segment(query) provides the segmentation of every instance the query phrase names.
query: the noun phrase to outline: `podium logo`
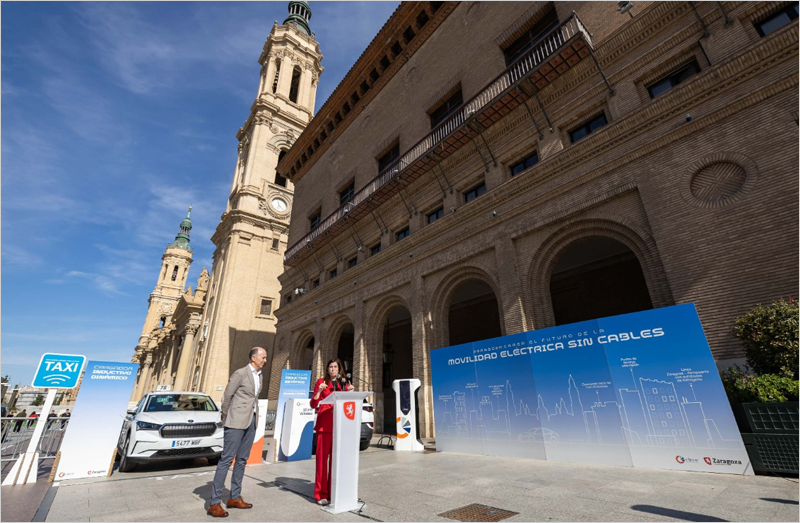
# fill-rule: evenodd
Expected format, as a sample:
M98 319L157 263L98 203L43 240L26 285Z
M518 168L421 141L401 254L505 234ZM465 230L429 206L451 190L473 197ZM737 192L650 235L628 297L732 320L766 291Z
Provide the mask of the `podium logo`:
M348 419L353 420L354 420L355 416L355 402L351 401L349 402L345 402L343 405L345 415Z
M712 461L710 457L704 457L704 460L707 465L712 465Z

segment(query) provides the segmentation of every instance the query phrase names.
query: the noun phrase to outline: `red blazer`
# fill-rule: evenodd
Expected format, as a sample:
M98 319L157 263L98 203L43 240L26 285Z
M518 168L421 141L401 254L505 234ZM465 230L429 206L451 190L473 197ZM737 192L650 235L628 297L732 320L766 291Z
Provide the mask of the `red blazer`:
M316 421L314 429L315 432L332 432L333 428L333 407L329 404L319 406L319 403L335 391L341 391L345 390L340 383L334 381L326 387L324 378L320 378L316 383L310 404L311 408L318 409ZM316 395L321 386L322 392L318 400L313 399Z

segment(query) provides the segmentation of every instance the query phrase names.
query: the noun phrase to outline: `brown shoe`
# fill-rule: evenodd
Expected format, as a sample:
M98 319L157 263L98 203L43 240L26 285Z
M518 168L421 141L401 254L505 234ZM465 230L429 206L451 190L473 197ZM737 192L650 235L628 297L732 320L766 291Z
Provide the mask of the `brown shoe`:
M221 503L217 503L210 506L207 511L207 514L213 517L228 517L228 512L223 508Z
M253 505L244 501L241 497L235 499L231 499L227 501L227 507L230 508L249 509L253 507Z

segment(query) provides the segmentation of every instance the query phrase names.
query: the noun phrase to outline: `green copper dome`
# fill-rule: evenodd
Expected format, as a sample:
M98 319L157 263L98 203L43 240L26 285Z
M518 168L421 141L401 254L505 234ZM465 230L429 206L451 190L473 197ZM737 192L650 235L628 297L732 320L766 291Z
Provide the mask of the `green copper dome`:
M179 248L193 252L193 249L189 246L190 238L190 232L192 228L190 217L192 207L190 206L186 217L180 224L180 231L173 242L168 246L171 248Z
M294 0L290 2L288 7L289 15L282 25L291 24L298 28L301 32L309 36L311 36L310 28L308 23L311 17L311 11L307 2Z

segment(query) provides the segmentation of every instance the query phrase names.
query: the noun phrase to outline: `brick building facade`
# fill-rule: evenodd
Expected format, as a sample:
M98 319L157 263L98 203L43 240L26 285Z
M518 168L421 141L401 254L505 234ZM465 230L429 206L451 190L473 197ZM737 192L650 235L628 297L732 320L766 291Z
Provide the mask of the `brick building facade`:
M277 170L296 185L285 261L269 398L276 398L281 368L310 368L319 375L326 360L339 355L353 372L357 388L375 390L377 431L392 420L390 380L415 376L423 382L420 426L424 436L433 436L429 351L440 347L587 319L694 301L715 357L719 362L742 356L730 329L733 319L756 304L798 292L798 37L797 2L636 2L632 10L620 13L616 2L536 2L530 3L410 2L401 4L280 163Z

